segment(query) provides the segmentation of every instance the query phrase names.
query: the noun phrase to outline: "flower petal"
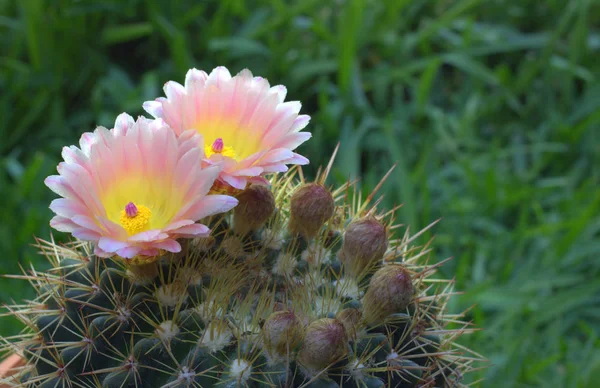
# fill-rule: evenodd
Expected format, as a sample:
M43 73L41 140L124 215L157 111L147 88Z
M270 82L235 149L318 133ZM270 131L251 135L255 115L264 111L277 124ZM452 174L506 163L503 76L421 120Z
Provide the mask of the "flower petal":
M152 243L152 246L156 248L165 250L169 252L176 253L180 252L182 248L180 244L175 240L171 239L155 242Z
M126 247L129 245L127 242L116 240L112 238L108 237L101 237L98 242L98 245L103 251L108 252L116 253L117 251Z
M190 225L184 226L172 231L180 237L192 238L199 237L207 237L210 233L210 229L206 226L202 224L194 224Z
M204 218L212 215L226 212L237 206L238 200L230 196L224 195L209 195L196 202L195 206L190 208L185 214L185 218L200 220Z
M148 101L144 102L142 106L144 110L155 118L162 117L163 113L163 105L162 101L159 100L161 99L158 99L154 101Z
M127 247L120 249L118 249L115 253L119 256L126 259L131 259L138 255L142 250L142 248L138 246L127 246Z

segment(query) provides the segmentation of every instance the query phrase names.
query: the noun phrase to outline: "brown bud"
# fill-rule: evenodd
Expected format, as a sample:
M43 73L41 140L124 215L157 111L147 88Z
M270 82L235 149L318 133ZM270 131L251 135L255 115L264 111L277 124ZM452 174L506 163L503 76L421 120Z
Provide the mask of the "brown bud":
M358 309L352 308L347 308L337 313L336 317L343 325L348 336L350 340L355 340L357 336L358 332L360 328L360 322L362 317L362 313Z
M140 285L145 286L150 285L159 274L159 268L156 262L153 262L148 264L142 265L132 265L128 267L127 272L130 279L136 285Z
M205 237L201 237L195 238L190 241L190 246L200 252L207 252L212 248L213 248L216 242L216 240L214 236L209 236Z
M364 297L363 306L363 316L364 322L368 325L374 325L382 323L389 315L403 311L409 305L413 298L414 293L414 289L410 275L406 269L400 265L386 265L377 271L373 276L370 282L368 290Z
M304 329L302 323L295 314L289 311L279 311L271 314L267 319L262 328L264 345L269 355L273 358L285 358L299 346L304 336Z
M221 242L221 247L226 255L231 258L236 259L244 259L247 255L244 248L244 244L240 238L232 235L224 239L222 243Z
M348 338L343 323L336 319L323 318L312 322L307 328L303 345L298 355L298 359L303 366L313 373L324 369L347 355L348 351Z
M300 234L307 239L315 237L323 225L333 216L335 207L334 200L330 192L324 187L315 183L310 183L302 186L294 193L291 199L291 211L289 224L290 232Z
M347 228L344 235L344 240L340 257L344 265L347 274L356 278L362 275L369 269L380 263L387 249L388 243L385 226L374 218L371 217L352 222Z
M273 213L275 209L275 200L273 194L266 186L253 184L240 193L237 197L239 203L234 209L234 224L233 229L238 234L243 235L261 228Z

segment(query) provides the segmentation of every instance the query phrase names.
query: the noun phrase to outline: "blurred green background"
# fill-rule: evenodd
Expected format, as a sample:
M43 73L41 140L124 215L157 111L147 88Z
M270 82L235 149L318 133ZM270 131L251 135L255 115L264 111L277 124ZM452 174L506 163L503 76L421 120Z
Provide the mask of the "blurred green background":
M404 203L398 218L415 232L441 216L443 220L422 241L435 236L436 260L454 256L441 275L456 278L459 289L465 291L450 308L454 311L476 304L467 319L486 329L462 341L490 359L489 368L471 379L486 378L476 385L492 387L598 387L600 378L600 3L592 0L351 0L253 1L231 0L192 1L48 0L0 0L0 273L19 273L19 265L46 265L31 246L33 236L50 237L48 203L54 196L43 184L43 178L55 172L62 146L76 143L81 133L101 125L110 126L119 112L142 115L141 102L162 95L162 83L171 79L182 82L188 67L210 70L221 64L236 72L244 68L288 87L288 99L303 101L303 112L311 114L313 139L299 149L316 166L325 162L338 141L342 141L332 182L360 175L362 188L370 189L394 162L399 164L384 188L387 204ZM1 279L0 302L32 296L27 282ZM0 320L2 334L15 334L20 328L11 319Z

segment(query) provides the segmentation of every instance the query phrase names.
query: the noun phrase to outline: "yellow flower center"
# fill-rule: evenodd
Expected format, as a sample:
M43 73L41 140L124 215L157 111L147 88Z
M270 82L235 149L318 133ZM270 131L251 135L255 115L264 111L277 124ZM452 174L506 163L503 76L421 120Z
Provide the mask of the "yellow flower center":
M220 154L226 157L235 159L236 153L233 147L229 146L225 146L222 138L217 138L212 145L205 145L205 153L207 158L215 154Z
M125 209L121 211L120 223L130 236L147 230L149 226L152 213L150 209L143 205L136 205L132 202L130 202L126 205Z

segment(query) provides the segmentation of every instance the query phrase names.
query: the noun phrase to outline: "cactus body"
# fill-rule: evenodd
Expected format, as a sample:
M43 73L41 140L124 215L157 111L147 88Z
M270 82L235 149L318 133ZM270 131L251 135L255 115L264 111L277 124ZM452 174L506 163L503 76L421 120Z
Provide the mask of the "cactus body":
M27 387L296 387L383 387L460 386L460 378L471 369L477 357L453 345L457 337L469 330L457 324L457 315L447 319L445 308L453 283L429 279L435 267L423 265L426 248L409 246L411 236L388 240L383 228L392 226L389 214L375 219L376 210L367 202L349 198L349 184L331 191L320 184L297 182L293 171L272 179L271 196L263 186L240 196L245 207L208 221L212 236L187 242L180 254L166 254L154 263L134 267L117 258L103 259L94 256L88 243L78 242L65 246L39 242L55 266L47 273L31 273L26 276L37 288L39 298L25 305L13 306L10 310L28 326L20 340L8 341L5 349L21 353L29 361L20 373L4 381L9 385ZM365 228L372 226L379 228L364 238L376 244L368 249L359 245ZM354 241L342 241L347 226ZM261 209L253 208L253 200L260 202Z

